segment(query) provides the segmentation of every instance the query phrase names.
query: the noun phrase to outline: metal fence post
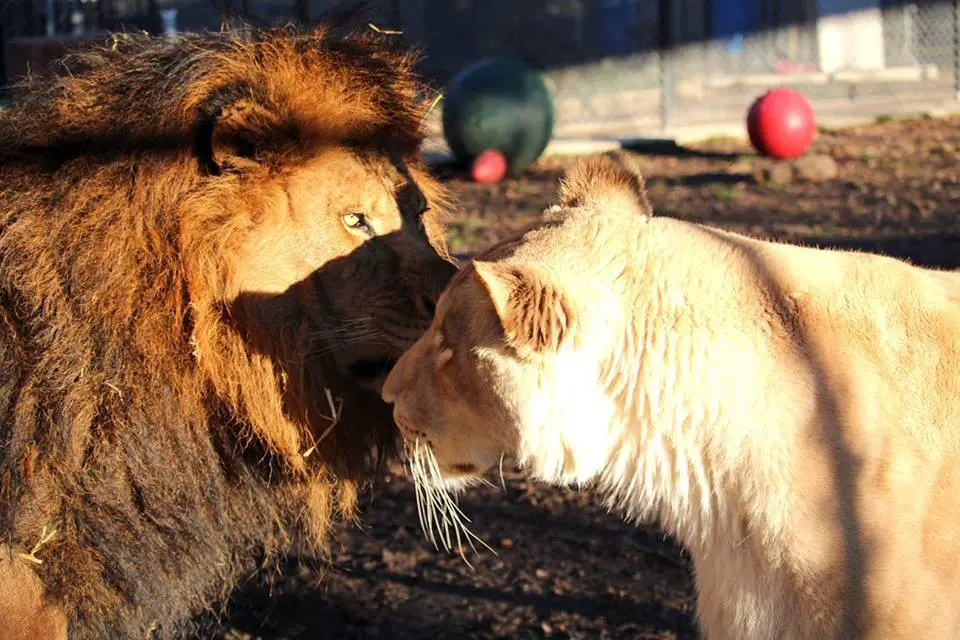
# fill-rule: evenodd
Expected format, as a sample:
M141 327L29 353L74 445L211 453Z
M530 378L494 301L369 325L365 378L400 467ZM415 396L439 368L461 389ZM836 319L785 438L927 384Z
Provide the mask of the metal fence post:
M956 99L960 102L960 0L953 0L952 5L953 29L953 45L954 61L955 87Z
M6 76L6 60L5 58L7 37L5 33L7 29L7 17L5 7L0 8L0 101L2 101L5 92L7 79ZM1 109L3 104L0 104Z
M672 53L671 49L672 39L671 0L659 0L658 7L658 55L660 102L660 118L661 130L665 130L669 127L673 112L673 96Z
M46 0L45 31L47 37L52 39L56 34L56 7L55 0Z

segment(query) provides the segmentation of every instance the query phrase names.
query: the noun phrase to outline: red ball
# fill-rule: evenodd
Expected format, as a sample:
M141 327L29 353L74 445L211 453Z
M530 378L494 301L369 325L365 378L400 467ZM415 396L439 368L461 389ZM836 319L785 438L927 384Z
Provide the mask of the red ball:
M793 90L786 88L778 88L769 91L755 100L750 109L747 120L747 127L750 140L759 153L778 159L788 159L798 157L807 151L812 143L816 129L815 117L811 106L804 96Z
M471 175L476 182L483 183L494 183L502 180L506 173L508 168L508 164L504 155L499 151L495 149L487 149L476 156L471 167Z

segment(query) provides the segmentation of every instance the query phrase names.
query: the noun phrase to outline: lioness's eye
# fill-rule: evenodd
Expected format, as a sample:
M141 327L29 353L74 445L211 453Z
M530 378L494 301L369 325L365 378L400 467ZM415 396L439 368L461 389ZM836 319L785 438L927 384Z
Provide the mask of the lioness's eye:
M374 235L373 229L368 222L365 215L357 213L349 213L342 216L342 220L345 226L351 229L370 235Z

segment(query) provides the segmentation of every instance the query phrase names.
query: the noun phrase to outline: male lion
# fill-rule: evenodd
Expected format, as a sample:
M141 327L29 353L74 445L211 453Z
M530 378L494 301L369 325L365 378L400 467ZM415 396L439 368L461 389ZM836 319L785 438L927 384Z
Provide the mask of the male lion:
M185 633L190 615L225 595L238 578L305 538L320 545L334 515L351 513L355 484L392 443L394 427L376 389L392 362L428 327L436 296L457 269L444 257L438 215L442 194L417 158L426 103L409 54L369 33L341 36L324 26L304 34L289 28L239 35L183 36L177 43L128 35L69 60L61 77L26 85L0 118L0 633L5 638L138 638Z
M395 403L394 416L411 449L416 479L431 493L460 488L509 454L541 481L595 485L631 520L656 519L692 553L698 593L698 621L706 637L727 639L960 638L960 274L918 268L887 257L776 244L668 218L651 217L640 176L607 160L581 164L565 180L559 203L541 227L485 255L456 275L440 299L431 328L400 360L384 384L383 398Z

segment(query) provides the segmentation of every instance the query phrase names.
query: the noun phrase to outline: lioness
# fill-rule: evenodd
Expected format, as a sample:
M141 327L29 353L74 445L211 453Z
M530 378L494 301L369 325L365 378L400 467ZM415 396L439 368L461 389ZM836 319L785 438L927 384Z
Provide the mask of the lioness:
M630 520L656 519L691 552L695 570L700 628L710 639L960 638L960 276L874 255L777 244L651 214L640 176L608 160L592 160L577 167L564 181L558 202L540 227L489 252L456 275L440 299L432 326L395 366L382 390L410 447L417 478L433 494L465 486L508 454L540 480L557 484L594 484Z

